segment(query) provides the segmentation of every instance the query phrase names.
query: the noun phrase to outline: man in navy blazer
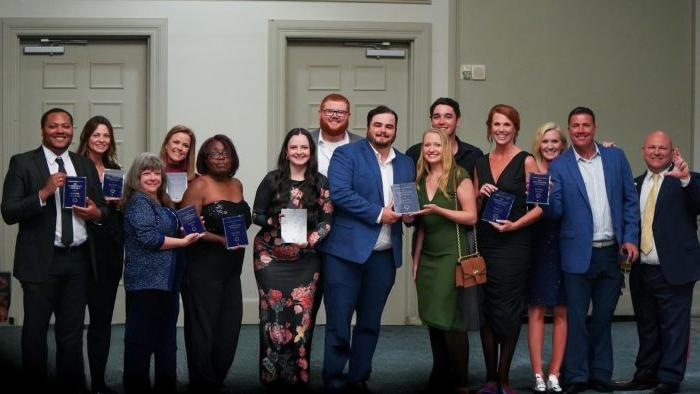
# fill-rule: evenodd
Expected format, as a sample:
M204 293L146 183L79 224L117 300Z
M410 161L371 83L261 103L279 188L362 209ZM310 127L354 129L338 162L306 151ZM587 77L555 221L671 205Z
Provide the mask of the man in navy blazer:
M622 276L618 264L618 255L625 252L633 262L638 256L639 205L629 164L622 150L612 147L607 149L595 142L595 115L590 108L576 107L569 115L569 134L573 146L551 164L550 171L553 184L550 199L550 205L543 208L548 217L561 220L560 241L561 260L568 307L567 315L568 329L563 375L569 393L577 393L590 388L597 391L609 392L613 366L611 322L619 297ZM586 321L590 302L593 306L591 317Z
M395 279L396 269L402 265L402 216L392 210L391 184L413 182L415 170L412 160L391 147L396 136L397 114L388 107L379 106L367 113L367 139L336 148L331 160L328 173L331 198L335 208L333 228L323 245L326 319L323 377L327 391L344 391L369 392L366 382L371 372L371 361L378 339L382 312ZM350 330L353 313L356 313L356 324L351 336ZM343 372L347 363L350 367L347 375Z
M648 170L636 179L636 186L639 193L642 221L640 249L640 263L633 266L630 275L630 288L639 338L639 347L636 363L636 371L632 380L616 384L617 388L624 390L639 390L650 389L652 394L677 393L685 374L690 332L690 316L694 284L700 277L700 246L697 235L697 216L700 212L700 174L690 172L687 164L673 147L670 136L662 131L653 131L646 137L642 151Z

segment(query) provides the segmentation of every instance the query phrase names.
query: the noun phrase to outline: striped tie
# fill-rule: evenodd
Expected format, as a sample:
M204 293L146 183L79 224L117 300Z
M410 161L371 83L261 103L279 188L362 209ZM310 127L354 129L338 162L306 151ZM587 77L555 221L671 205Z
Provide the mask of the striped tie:
M653 173L652 178L653 184L646 201L644 212L642 219L641 239L640 246L641 251L647 256L652 251L653 239L653 234L652 227L657 196L659 188L659 181L660 175L657 173Z

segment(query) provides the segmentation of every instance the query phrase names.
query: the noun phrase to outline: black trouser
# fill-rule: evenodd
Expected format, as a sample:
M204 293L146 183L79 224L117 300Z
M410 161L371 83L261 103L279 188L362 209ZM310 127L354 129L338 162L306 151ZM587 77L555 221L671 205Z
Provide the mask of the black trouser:
M86 278L89 273L89 264L88 247L83 246L69 249L55 248L48 278L42 283L22 281L24 311L25 315L22 330L22 345L23 367L27 385L38 388L46 385L47 371L47 332L52 313L55 317L56 363L57 377L60 389L67 392L83 389L85 384L84 379L82 347L82 339L86 300L85 293Z
M242 261L218 261L214 259L190 259L185 272L182 293L185 316L185 341L189 374L190 389L194 392L216 391L220 388L234 359L242 320L242 295L240 278Z
M133 393L138 394L151 392L162 393L174 393L176 389L176 326L179 310L179 301L178 292L174 291L150 290L126 291L126 312L124 366L124 389L126 394ZM152 389L150 380L150 361L153 354L155 361L155 381Z
M96 391L105 387L104 375L110 347L112 318L117 290L122 271L121 255L116 260L109 256L104 256L98 263L97 282L94 275L89 275L87 286L87 302L90 322L87 332L87 350L91 380L91 390Z

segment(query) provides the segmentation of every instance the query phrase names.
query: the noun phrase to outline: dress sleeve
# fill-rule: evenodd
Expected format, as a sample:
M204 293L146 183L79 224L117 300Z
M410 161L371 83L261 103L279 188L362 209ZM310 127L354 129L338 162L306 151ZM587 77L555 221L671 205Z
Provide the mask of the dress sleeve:
M327 178L320 174L320 190L317 202L319 206L318 215L319 220L315 229L309 235L309 240L313 237L318 237L313 244L315 246L319 244L328 234L330 232L332 219L333 207L330 197L330 193Z
M156 215L153 209L145 199L146 198L135 194L129 203L125 212L124 220L132 226L135 232L136 240L146 248L155 250L160 249L165 239L165 236L158 227Z
M261 182L256 192L253 208L252 221L257 225L265 229L268 229L272 227L271 218L268 216L269 208L273 201L274 193L273 180L274 176L274 172L269 172Z

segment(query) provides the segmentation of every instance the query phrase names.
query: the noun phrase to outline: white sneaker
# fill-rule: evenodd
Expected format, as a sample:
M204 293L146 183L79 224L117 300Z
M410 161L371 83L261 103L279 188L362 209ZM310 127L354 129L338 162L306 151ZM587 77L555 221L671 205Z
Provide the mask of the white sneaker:
M533 388L534 393L535 392L541 392L543 393L547 391L547 387L543 378L541 374L537 373L536 375L535 373L535 384Z
M557 376L553 374L549 374L547 382L547 390L551 392L562 392L562 389L559 383Z

